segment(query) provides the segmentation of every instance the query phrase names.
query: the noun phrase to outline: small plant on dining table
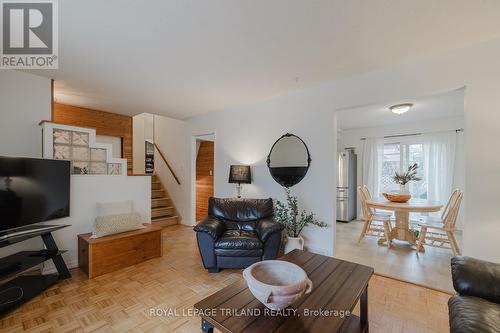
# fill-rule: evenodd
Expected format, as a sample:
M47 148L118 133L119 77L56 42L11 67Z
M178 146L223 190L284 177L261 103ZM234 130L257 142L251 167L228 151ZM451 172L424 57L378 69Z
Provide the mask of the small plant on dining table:
M423 179L417 175L418 171L418 163L415 162L408 167L407 171L400 173L396 170L393 178L394 182L400 185L405 185L411 181L419 181Z

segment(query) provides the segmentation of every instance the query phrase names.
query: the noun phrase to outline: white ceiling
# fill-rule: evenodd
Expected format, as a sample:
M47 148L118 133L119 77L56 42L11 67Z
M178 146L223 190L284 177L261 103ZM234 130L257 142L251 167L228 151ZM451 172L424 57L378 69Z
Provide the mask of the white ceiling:
M337 114L338 127L343 130L377 127L407 123L418 122L443 118L458 117L464 115L464 98L465 88L442 94L430 96L422 98L418 98L401 101L394 101L383 104L363 106L340 110ZM401 115L393 114L388 107L400 103L412 103L413 105L409 111Z
M34 72L56 79L56 101L131 115L146 112L185 118L198 114L242 106L324 82L384 67L445 50L469 45L500 36L500 1L412 0L209 0L65 0L59 2L59 70Z

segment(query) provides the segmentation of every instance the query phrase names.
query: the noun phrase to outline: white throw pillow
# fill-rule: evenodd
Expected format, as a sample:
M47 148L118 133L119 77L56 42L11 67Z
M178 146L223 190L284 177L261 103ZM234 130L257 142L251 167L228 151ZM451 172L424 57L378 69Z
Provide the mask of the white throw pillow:
M123 214L129 214L134 212L133 209L133 201L129 200L127 201L114 202L104 203L97 203L97 216L105 216Z
M91 238L97 238L118 233L144 228L143 223L145 222L143 217L139 214L134 212L135 213L121 214L117 214L105 216L100 216L96 218L93 234L92 234Z

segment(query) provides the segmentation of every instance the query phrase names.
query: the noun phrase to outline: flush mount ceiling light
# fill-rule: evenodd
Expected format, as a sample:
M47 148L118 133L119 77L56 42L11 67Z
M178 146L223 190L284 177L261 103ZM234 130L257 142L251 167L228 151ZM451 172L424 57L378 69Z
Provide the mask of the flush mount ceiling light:
M400 115L405 113L414 105L410 103L403 103L405 104L400 104L394 105L389 108L394 114L396 114Z

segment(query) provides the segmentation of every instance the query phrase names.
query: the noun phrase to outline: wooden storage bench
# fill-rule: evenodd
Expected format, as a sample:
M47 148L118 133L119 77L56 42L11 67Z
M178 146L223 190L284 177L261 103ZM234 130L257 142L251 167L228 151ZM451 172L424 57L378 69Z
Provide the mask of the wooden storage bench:
M94 239L90 239L91 233L83 234L78 235L78 257L79 267L86 272L90 279L92 278L130 266L153 258L162 256L162 242L161 227L154 225L147 224L146 228L117 234Z

